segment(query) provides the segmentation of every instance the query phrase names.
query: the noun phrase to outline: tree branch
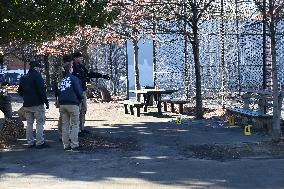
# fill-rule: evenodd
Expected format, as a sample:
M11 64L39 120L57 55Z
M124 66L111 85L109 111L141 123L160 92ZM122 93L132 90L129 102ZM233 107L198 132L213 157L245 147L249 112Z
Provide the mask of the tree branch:
M200 12L197 18L198 20L202 17L204 12L207 11L207 10L215 0L208 0L210 1L206 4L204 6L200 11Z

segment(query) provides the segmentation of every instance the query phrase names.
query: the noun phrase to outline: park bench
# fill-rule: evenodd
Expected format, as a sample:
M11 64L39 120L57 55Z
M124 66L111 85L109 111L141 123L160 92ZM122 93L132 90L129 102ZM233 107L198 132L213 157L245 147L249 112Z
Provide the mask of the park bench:
M137 117L140 117L140 108L141 108L145 105L144 103L133 100L126 100L119 102L121 103L125 106L124 107L125 114L129 114L128 107L129 106L130 111L131 115L134 115L134 107L135 107L137 111L136 112Z
M171 111L172 113L176 111L175 110L174 105L177 104L179 105L179 111L177 111L181 114L183 114L183 105L191 102L189 100L177 99L162 99L161 102L163 103L164 111L167 111L167 104L168 102L171 106Z
M244 90L243 93L242 98L243 106L241 107L232 107L226 108L226 112L228 116L234 116L235 120L239 119L242 125L243 124L252 124L254 127L263 129L265 128L267 129L269 133L271 133L273 118L272 112L268 113L267 114L267 110L272 108L273 106L273 102L272 104L273 98L272 99L273 93L269 91L259 90ZM282 94L281 92L278 98L279 104L281 107L283 98Z

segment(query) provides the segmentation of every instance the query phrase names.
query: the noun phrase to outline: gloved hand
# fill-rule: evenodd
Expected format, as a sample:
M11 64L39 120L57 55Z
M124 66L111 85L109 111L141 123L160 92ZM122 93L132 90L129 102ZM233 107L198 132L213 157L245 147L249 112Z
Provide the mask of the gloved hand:
M49 102L45 103L46 107L46 109L49 109L49 103L47 103Z
M106 75L103 75L103 79L111 80L109 79L111 79L110 76Z
M89 77L87 77L83 80L86 82L90 82L91 80L91 78Z

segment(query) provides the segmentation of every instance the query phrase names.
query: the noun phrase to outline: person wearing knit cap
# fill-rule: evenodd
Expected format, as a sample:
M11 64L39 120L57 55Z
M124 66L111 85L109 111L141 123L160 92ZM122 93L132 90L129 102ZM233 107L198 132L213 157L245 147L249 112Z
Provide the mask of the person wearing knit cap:
M87 89L86 84L90 79L91 78L101 78L109 80L111 78L107 75L105 75L95 72L89 72L83 64L83 57L81 53L80 52L76 52L72 54L74 62L73 63L73 72L72 74L80 79L82 83L83 93L83 95L84 97L80 106L80 135L85 134L90 132L84 129L85 121L85 115L87 111L87 97L86 93Z
M44 127L46 118L45 115L45 111L44 104L46 105L46 109L50 108L49 107L49 103L47 97L45 88L44 81L40 73L42 66L39 61L30 61L30 68L27 75L23 76L20 80L20 82L18 90L18 94L22 97L24 101L23 105L27 122L26 135L27 142L28 144L28 148L36 147L37 148L42 148L47 147L44 137ZM35 119L36 121L36 140L34 139L33 132L33 124Z

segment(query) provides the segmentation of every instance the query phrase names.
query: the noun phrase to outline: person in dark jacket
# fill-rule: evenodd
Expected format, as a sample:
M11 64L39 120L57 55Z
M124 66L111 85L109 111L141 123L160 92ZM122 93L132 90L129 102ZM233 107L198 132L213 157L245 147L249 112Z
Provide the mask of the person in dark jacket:
M29 148L35 146L38 148L42 148L47 146L44 139L44 131L45 119L46 119L45 115L45 111L44 104L46 105L46 109L50 108L49 107L49 103L47 97L43 79L40 73L42 66L39 61L30 61L30 68L27 75L23 76L20 80L20 82L18 90L18 94L22 97L24 101L23 105L27 122L26 135L27 142ZM33 128L34 118L36 121L36 142L34 139L33 132Z
M85 120L85 115L87 111L87 100L86 89L87 91L86 82L87 82L91 79L89 78L99 78L108 79L109 81L110 77L108 75L104 75L96 72L89 72L83 64L83 57L81 53L80 52L77 52L73 53L73 58L74 62L73 63L73 72L72 74L80 79L82 83L83 93L83 97L84 97L80 106L80 132L83 134L89 132L86 130L84 130Z
M79 106L83 98L83 92L81 82L79 79L71 74L73 70L72 65L73 60L71 56L64 56L63 60L64 62L64 75L63 79L60 84L59 94L58 98L60 115L62 120L62 140L65 151L70 149L74 150L78 149L79 145L78 137L79 129L79 114L80 116Z

